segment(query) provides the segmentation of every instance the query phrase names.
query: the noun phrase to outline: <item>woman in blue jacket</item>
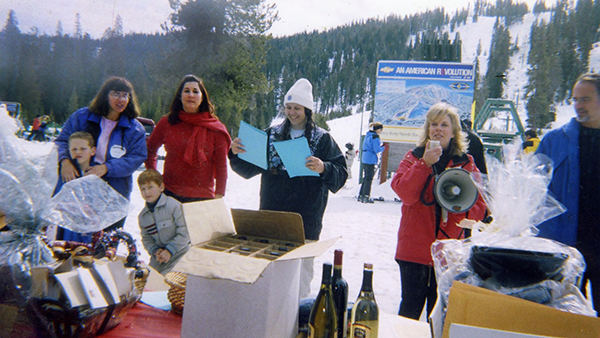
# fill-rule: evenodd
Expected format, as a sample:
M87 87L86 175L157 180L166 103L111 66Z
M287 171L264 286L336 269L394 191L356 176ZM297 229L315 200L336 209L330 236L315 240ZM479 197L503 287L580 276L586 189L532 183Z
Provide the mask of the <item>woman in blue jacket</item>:
M371 188L375 170L375 166L378 162L378 154L382 152L385 148L382 144L379 136L383 129L383 125L378 122L373 122L370 126L371 128L364 137L361 161L363 165L363 178L358 200L363 203L373 203L373 199L370 198Z
M132 189L132 176L135 171L147 158L147 153L144 127L136 119L140 114L135 93L132 84L124 78L118 77L111 77L104 83L89 107L80 108L68 118L55 142L58 148L59 173L64 183L80 176L70 160L68 141L71 134L78 131L84 131L90 133L94 138L96 146L95 165L90 167L83 175L96 175L104 179L109 185L126 198L129 199ZM106 229L111 230L123 227L125 218Z

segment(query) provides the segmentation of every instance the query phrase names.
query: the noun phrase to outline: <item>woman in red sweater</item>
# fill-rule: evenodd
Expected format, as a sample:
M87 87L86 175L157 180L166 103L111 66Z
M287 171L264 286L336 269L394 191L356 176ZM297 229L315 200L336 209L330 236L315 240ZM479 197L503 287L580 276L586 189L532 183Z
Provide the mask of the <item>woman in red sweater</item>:
M163 144L166 151L164 167L164 174L165 194L173 197L183 203L223 197L225 193L227 177L227 154L231 143L231 139L225 127L214 114L214 108L209 99L208 94L201 79L193 75L187 75L181 82L172 101L169 114L161 118L147 142L148 158L145 163L147 169L156 169L157 151Z
M456 109L445 103L439 103L432 106L427 113L422 135L416 148L406 154L392 180L391 186L403 203L396 253L395 257L400 269L402 298L398 315L418 320L426 302L428 318L437 298L437 287L431 253L431 245L437 239L458 239L466 237L465 230L456 225L463 219L482 220L485 214L486 206L480 194L475 204L465 213L449 213L444 218L442 209L434 197L433 190L436 176L448 168L458 167L470 172L478 172L473 157L467 153L468 144L465 135L461 130L460 120Z

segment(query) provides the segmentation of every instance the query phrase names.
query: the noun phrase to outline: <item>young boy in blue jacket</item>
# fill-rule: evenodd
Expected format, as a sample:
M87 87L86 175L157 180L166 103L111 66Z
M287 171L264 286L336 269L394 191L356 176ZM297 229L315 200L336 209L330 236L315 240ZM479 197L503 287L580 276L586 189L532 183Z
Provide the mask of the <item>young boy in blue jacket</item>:
M78 177L83 177L88 168L96 164L93 159L96 151L95 143L92 135L86 132L76 132L70 135L68 143L69 147L70 161L76 169L79 175ZM90 233L86 234L74 232L63 228L58 228L57 231L56 239L84 243L91 243L92 239L92 234ZM58 181L52 196L57 194L65 183L60 175L58 175Z

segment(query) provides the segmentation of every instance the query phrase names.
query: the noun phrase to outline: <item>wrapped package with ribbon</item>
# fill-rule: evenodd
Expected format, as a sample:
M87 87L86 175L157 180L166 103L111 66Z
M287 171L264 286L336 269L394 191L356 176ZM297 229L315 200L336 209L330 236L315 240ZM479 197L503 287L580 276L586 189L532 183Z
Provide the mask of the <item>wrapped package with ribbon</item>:
M128 211L128 201L99 177L90 175L65 183L59 193L51 197L57 181L57 150L49 145L28 142L15 136L17 128L14 120L0 107L0 213L5 214L6 229L0 232L0 302L0 314L4 321L0 328L0 336L39 337L92 337L118 324L128 310L141 297L134 281L147 276L139 265L135 241L127 234L113 232L99 236L93 244L54 242L49 244L43 232L49 227L60 226L75 232L98 232L125 217ZM120 239L128 243L129 255L126 259L116 259L114 253ZM45 152L35 151L33 146L51 149Z
M584 259L578 250L555 241L535 236L538 232L537 225L564 212L564 206L546 192L552 176L553 164L547 156L541 154L524 156L507 148L504 163L492 158L487 158L488 174L473 173L473 180L485 200L491 215L486 223L465 220L459 225L472 229L472 237L462 240L438 240L432 244L432 253L438 286L437 317L444 318L451 286L454 280L528 300L573 313L590 316L596 315L591 303L581 292L579 287L585 267Z

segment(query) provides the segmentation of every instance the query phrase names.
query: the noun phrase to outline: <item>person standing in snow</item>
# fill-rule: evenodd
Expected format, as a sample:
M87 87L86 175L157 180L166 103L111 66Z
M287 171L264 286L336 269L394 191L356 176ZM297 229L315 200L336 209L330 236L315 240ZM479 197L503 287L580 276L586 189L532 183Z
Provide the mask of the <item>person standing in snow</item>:
M350 142L349 142L345 144L346 149L345 156L348 174L348 178L352 179L352 175L351 173L353 162L358 152L359 151L354 149L354 144Z
M32 139L36 140L39 130L41 123L40 119L40 115L37 115L32 124L30 133L27 138L27 141L31 141Z
M226 189L227 175L227 154L229 150L231 139L224 124L220 122L214 113L214 108L209 99L207 91L201 79L193 75L186 75L180 83L172 101L169 114L161 118L147 141L148 153L148 158L145 163L146 168L156 170L157 156L158 150L163 144L167 153L165 158L163 178L165 187L164 194L176 199L182 203L223 197Z
M285 114L285 121L279 125L271 127L266 130L268 137L267 153L268 169L265 170L241 159L237 155L244 152L243 140L237 138L233 140L229 157L232 169L241 176L248 179L261 173L260 209L267 210L297 212L302 216L304 224L305 238L311 240L318 240L321 232L323 215L327 204L329 191L334 193L342 188L348 177L345 158L338 145L329 133L316 125L312 118L314 106L311 82L303 78L297 81L289 90L284 98ZM306 167L316 172L320 176L299 176L290 178L273 144L275 142L293 139L303 136L307 138L312 156L306 157Z
M343 187L348 177L345 158L338 145L329 133L316 125L312 117L314 106L311 82L301 77L289 90L284 97L285 119L283 123L267 128L267 171L239 158L238 154L244 152L243 140L237 138L233 140L229 156L231 168L238 174L247 179L261 174L260 209L265 210L296 212L302 216L305 238L309 240L319 240L322 227L323 216L327 205L329 191L335 193ZM274 142L299 138L306 137L312 155L305 159L305 167L319 174L318 176L298 176L290 178L282 161L274 146ZM310 292L310 284L314 274L314 258L302 259L299 297L306 297Z
M471 172L479 172L471 155L467 154L467 142L465 134L461 130L461 126L459 116L455 108L445 103L439 103L432 106L427 113L421 137L416 148L409 151L401 162L391 182L391 187L403 203L395 258L400 268L402 298L398 315L418 320L426 302L428 318L437 298L437 286L431 253L431 244L438 239L459 239L465 237L465 230L457 225L462 219L483 220L486 210L486 204L480 195L471 209L464 213L449 213L444 218L442 208L435 199L433 191L436 176L448 168L461 168Z
M526 154L530 153L534 153L537 149L539 145L540 141L537 134L535 130L531 129L529 129L524 133L525 139L525 140L522 145L523 152Z
M375 171L375 166L378 162L378 155L385 150L385 146L382 144L379 136L383 130L383 125L377 121L370 124L370 129L364 138L362 151L361 162L363 166L363 172L364 174L358 198L358 201L365 203L373 203L373 200L370 196L372 183Z
M591 282L593 304L595 311L600 312L600 219L597 213L600 196L600 74L588 73L579 77L573 89L572 94L576 116L568 123L547 133L542 139L535 153L548 155L553 161L553 175L548 189L551 194L567 208L566 212L548 220L538 226L540 232L538 236L555 240L578 249L585 259L586 267L583 278L582 291L585 296L587 281Z
M91 134L95 140L96 150L94 160L96 164L90 167L83 175L95 175L102 178L114 189L129 200L133 185L133 174L147 157L147 151L145 139L145 129L136 119L140 114L136 96L132 85L127 79L120 77L112 77L106 80L89 106L79 109L68 118L55 142L58 148L59 160L59 173L64 183L81 176L71 161L69 151L69 139L72 132L85 131ZM124 218L105 230L111 230L122 228L125 222Z

